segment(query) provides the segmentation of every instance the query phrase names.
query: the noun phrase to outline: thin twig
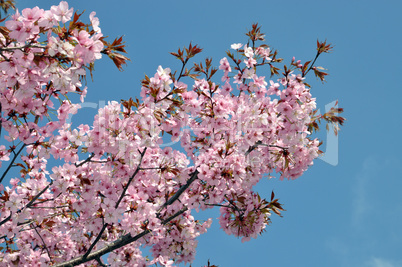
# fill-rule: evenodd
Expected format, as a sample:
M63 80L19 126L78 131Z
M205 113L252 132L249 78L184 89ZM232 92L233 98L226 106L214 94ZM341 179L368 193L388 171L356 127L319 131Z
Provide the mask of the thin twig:
M46 251L48 255L50 260L52 259L50 258L52 258L50 253L43 239L39 233L36 228L32 223L31 225L35 231L38 235L41 240Z
M79 164L75 163L75 166L78 167L79 167L90 161L91 161L91 160L95 155L93 152L89 157L80 163Z
M177 83L182 77L183 71L185 67L185 66L187 63L189 59L190 58L186 58L186 59L183 63L182 61L182 66L179 76L177 80Z
M227 208L234 209L233 207L225 205L219 204L215 204L205 203L206 206L214 206L223 207Z
M140 171L141 167L142 160L146 152L147 148L145 147L143 151L141 152L141 156L140 161L136 169L133 174L130 178L127 184L124 188L122 193L119 199L116 203L115 208L117 209L120 203L125 195L126 192L129 186L133 179L137 174Z
M62 208L69 207L69 205L61 205L63 206L49 207L45 207L35 206L31 206L30 209L57 209ZM39 203L34 203L37 204L41 204Z
M14 153L14 157L13 158L9 164L9 165L3 174L0 179L0 182L1 184L4 178L7 174L10 169L18 156L25 147L27 144L24 143L21 147L19 151L16 153Z
M101 230L95 240L90 246L87 251L83 256L83 259L86 259L88 255L89 255L93 248L100 239L103 234L103 233L106 229L108 225L107 223L105 224L104 224Z
M1 117L2 109L2 105L0 102L0 136L1 138L2 126L2 121Z
M309 68L304 74L302 77L305 77L308 73L311 69L312 70L314 65L320 54L320 52L317 52L317 53L314 59Z
M249 156L247 155L249 154L255 149L259 146L273 147L282 149L283 150L287 150L288 148L276 145L271 145L265 144L260 141L257 141L252 147L251 145L247 151L246 150L245 156Z
M170 205L179 198L184 191L198 178L198 170L196 170L191 174L191 178L187 181L187 183L180 188L179 189L171 198L166 201L158 211L157 214L158 214L166 207Z
M50 186L53 182L53 181L48 185L32 199L26 206L21 209L20 209L15 213L20 213L23 209L28 208L29 208L33 205L34 201L36 201ZM0 222L0 226L2 225L11 219L12 212L7 218Z

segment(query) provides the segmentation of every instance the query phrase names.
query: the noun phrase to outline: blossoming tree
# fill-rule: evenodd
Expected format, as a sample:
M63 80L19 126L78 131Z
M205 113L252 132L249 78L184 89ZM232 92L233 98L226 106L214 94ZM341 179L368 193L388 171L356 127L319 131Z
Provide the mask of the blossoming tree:
M176 263L193 261L197 244L196 238L207 231L212 220L200 221L194 217L194 211L218 207L221 213L219 224L227 234L240 237L245 241L255 238L266 229L272 213L280 215L283 209L273 192L267 200L252 190L261 178L275 172L280 173L280 178L294 179L302 175L320 154L320 140L311 138L312 132L319 129L320 119L333 124L336 129L345 120L338 115L343 110L335 107L325 114L316 116L316 103L304 78L311 70L323 82L326 73L314 65L318 56L331 50L330 43L317 42L316 58L305 63L292 59L289 65L281 65L282 60L266 44L259 44L265 39L257 24L252 26L245 44L233 44L217 68L213 67L211 58L189 67L189 60L203 50L192 44L171 54L182 62L179 73L160 66L153 77L145 77L142 83L140 100L135 98L110 103L98 111L91 126L82 124L76 128L67 123L68 116L77 112L80 104L74 103L72 95L77 94L83 102L87 89L82 84L88 72L92 73L95 61L107 54L120 70L127 60L121 37L110 43L103 37L95 12L90 13L88 24L81 21L82 16L63 2L47 11L36 7L17 11L0 28L0 237L0 262L13 266L46 266L105 265L103 256L107 254L107 263L113 266L140 266L155 265L171 266ZM170 139L181 144L182 149L176 150L166 144ZM4 11L13 6L13 1L1 1ZM141 250L148 246L153 257L144 257ZM221 79L214 82L216 73L223 73ZM276 79L267 81L269 74Z

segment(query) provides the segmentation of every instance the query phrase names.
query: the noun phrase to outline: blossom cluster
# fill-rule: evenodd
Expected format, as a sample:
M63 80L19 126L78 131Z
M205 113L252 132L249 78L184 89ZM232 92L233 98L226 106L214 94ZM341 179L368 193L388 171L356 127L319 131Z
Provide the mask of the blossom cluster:
M49 10L44 10L37 7L24 9L21 13L17 12L6 22L0 34L0 69L1 73L0 82L0 103L2 115L1 120L2 127L8 134L5 138L11 142L21 141L26 144L42 142L44 138L50 137L54 131L64 125L68 116L76 111L77 106L62 97L69 93L74 92L81 96L82 102L87 90L82 87L82 80L86 73L86 68L96 60L101 58L101 52L104 46L100 39L102 35L99 26L99 21L95 16L94 12L89 16L93 30L87 32L87 25L77 21L79 17L76 13L68 28L64 25L73 18L73 9L68 7L68 2L62 1L58 6L54 6ZM8 155L12 150L2 150L3 155ZM55 111L58 116L50 118L50 114ZM49 117L50 121L46 122L45 117Z
M221 215L218 222L223 230L246 241L261 234L269 223L272 212L279 214L283 209L276 199L266 200L252 189L263 177L275 172L280 173L280 179L295 179L304 173L319 154L319 139L312 139L309 131L316 102L304 80L304 75L288 72L284 77L269 81L257 71L262 67L281 62L267 45L255 46L254 41L262 38L256 25L249 34L254 45L235 44L231 47L237 55L228 52L229 57L219 61L223 84L214 83L210 78L217 72L207 59L205 68L198 65L175 76L170 69L159 66L154 76L143 80L141 90L141 100L111 101L99 110L92 125L81 125L74 129L66 123L67 115L76 113L79 106L66 98L66 94L75 93L85 97L86 89L82 89L81 78L105 49L99 24L94 12L90 16L90 26L78 21L79 16L64 1L46 11L38 8L26 9L13 15L1 33L0 88L1 126L7 133L6 140L12 144L22 142L18 152L16 146L0 144L0 160L12 164L19 154L20 177L10 178L10 186L0 185L0 238L5 242L0 251L0 260L21 266L94 264L109 252L108 263L112 266L143 266L155 264L166 266L194 260L198 236L205 233L212 223L211 219L204 221L197 220L191 212L220 206ZM172 54L181 60L184 68L190 58L202 50L190 44L188 49ZM63 164L48 167L48 159L62 160ZM179 80L186 76L195 79L191 85ZM57 110L57 119L46 121L50 117L51 109ZM144 247L149 247L152 257L141 254ZM180 142L182 150L174 149L168 144ZM56 107L51 100L61 100ZM206 74L207 78L199 78L200 73ZM104 53L111 54L109 45ZM71 20L68 28L64 25ZM1 179L8 173L8 168Z

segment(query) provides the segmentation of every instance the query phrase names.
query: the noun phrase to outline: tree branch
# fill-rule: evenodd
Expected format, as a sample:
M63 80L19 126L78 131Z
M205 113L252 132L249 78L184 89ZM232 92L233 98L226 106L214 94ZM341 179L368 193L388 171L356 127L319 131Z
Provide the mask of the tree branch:
M36 228L32 223L31 225L35 231L38 235L41 240L46 251L50 260L51 260L51 255L43 239L39 233Z
M102 235L106 228L107 228L108 224L106 224L108 223L104 224L101 230L95 240L90 246L86 253L83 255L83 259L86 259L96 244L100 239Z
M0 102L0 136L1 138L2 126L2 118L1 114L2 112L2 105Z
M20 150L16 153L14 153L14 156L9 165L3 174L0 179L0 182L1 184L4 178L5 177L12 166L16 159L23 149L23 147L24 149L26 145L25 143L21 146Z
M115 209L117 209L122 200L123 199L128 188L133 179L141 169L140 167L144 156L146 152L147 148L145 147L143 151L141 152L141 156L140 161L136 169L133 174L130 178L127 184L124 188L118 201L116 202ZM109 224L107 223L105 224L104 224L101 230L95 240L91 245L87 251L83 256L83 259L86 259L96 244L100 239L103 233L106 229Z
M108 265L104 264L101 258L99 257L97 258L96 259L96 260L100 266L104 267L108 267Z
M93 152L89 157L80 163L79 164L75 163L75 166L78 167L79 167L90 161L91 161L91 160L95 155Z
M141 167L142 160L146 152L147 148L145 147L143 151L141 152L141 156L140 161L136 169L133 174L130 178L127 184L124 188L122 193L119 199L116 203L115 208L117 209L120 203L125 195L126 192L129 186L133 179L137 174L140 171Z
M18 210L16 213L20 213L23 209L28 208L32 205L33 205L36 200L50 187L51 184L52 186L53 181L48 185L32 199L24 208ZM7 218L0 222L0 226L2 225L11 219L11 215L13 214L10 214Z
M264 144L260 141L257 141L252 147L251 145L247 151L246 150L245 156L247 156L255 149L259 146L273 147L282 149L283 150L287 150L288 148L276 145L272 145Z
M196 170L191 174L191 178L187 181L187 183L180 188L179 189L171 198L166 201L158 211L157 213L159 213L166 207L170 205L179 198L184 191L198 178L198 170Z
M1 52L4 51L21 50L27 48L37 48L46 49L46 46L34 45L28 44L23 46L17 47L1 47L0 50Z
M147 229L133 237L132 238L131 234L126 234L110 244L96 251L91 253L85 258L81 256L71 260L55 265L57 267L67 267L76 266L83 263L93 260L95 260L106 254L122 247L136 241L152 231ZM177 217L186 211L187 207L177 212L173 215L166 219L162 221L162 224L165 225L169 222Z
M316 61L320 55L320 52L318 51L313 61L308 69L302 76L303 77L305 77L308 73L311 69L312 70Z

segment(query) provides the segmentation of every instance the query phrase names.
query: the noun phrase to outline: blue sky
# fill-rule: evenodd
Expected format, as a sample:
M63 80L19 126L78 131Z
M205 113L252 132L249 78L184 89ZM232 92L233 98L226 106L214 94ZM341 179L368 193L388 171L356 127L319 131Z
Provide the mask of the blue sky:
M202 266L209 260L220 267L255 266L321 266L336 267L340 266L393 267L402 266L402 180L402 163L400 134L402 129L402 87L400 82L402 55L401 51L402 29L400 14L402 7L402 1L339 0L335 1L281 1L257 0L250 2L233 0L177 1L124 1L74 0L69 2L70 6L87 12L96 11L101 23L102 32L111 37L124 35L132 62L120 73L106 58L97 64L93 83L89 81L87 102L97 104L101 101L119 100L140 95L140 81L145 74L153 75L159 65L176 69L179 65L169 53L192 42L204 48L203 53L193 60L197 62L211 56L217 66L231 43L246 42L245 31L258 21L266 35L266 40L288 62L293 56L304 61L311 59L315 54L316 39L327 40L335 45L334 52L319 59L318 63L329 70L330 75L324 86L311 75L308 81L313 87L312 91L316 98L322 112L327 104L339 99L339 105L344 108L347 121L337 140L338 156L333 158L334 164L318 159L313 167L296 181L263 180L258 186L259 193L268 197L273 189L287 210L282 218L273 216L273 223L261 237L246 243L223 234L216 219L209 232L200 238L197 256L193 266ZM39 1L20 0L17 5L21 9L37 5L47 9L58 1ZM85 120L89 124L89 116L95 115L96 109L87 108L72 119L75 124ZM220 216L217 211L206 214L195 214L201 218Z

